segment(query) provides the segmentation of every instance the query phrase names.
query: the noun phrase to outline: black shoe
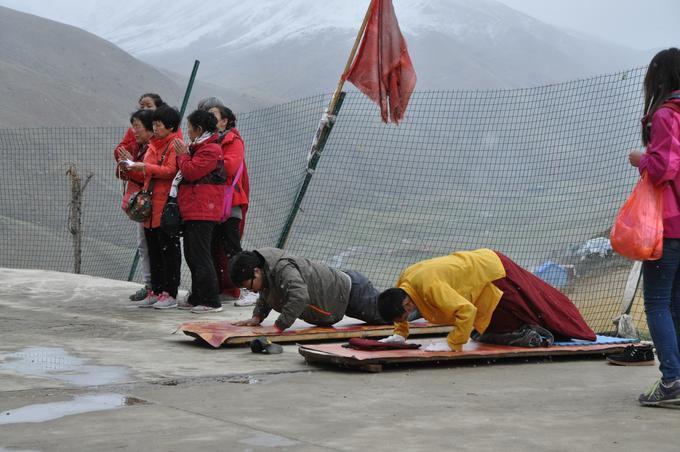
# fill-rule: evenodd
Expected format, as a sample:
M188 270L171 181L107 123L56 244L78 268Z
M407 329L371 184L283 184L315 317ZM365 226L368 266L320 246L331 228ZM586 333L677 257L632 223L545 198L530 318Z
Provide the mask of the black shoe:
M608 355L606 359L611 365L632 366L655 365L655 357L652 345L629 345L620 353Z

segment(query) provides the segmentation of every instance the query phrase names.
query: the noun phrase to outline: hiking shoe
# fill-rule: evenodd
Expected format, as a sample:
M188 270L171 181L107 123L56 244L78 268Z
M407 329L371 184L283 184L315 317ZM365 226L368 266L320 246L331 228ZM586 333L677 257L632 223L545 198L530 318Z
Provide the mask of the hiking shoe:
M259 297L259 294L250 291L242 290L242 295L239 299L234 302L234 306L243 307L251 306L255 305Z
M158 299L158 301L152 306L156 309L167 309L176 308L178 304L176 298L171 296L167 292L163 292Z
M630 345L625 348L623 352L609 355L606 358L609 364L624 366L636 366L655 365L655 358L652 345L644 345L640 346Z
M151 308L158 300L158 298L156 294L155 294L150 290L147 291L147 296L143 299L135 304L137 305L135 306L142 308Z
M639 396L639 403L644 406L661 406L665 404L674 405L680 404L680 378L668 384L664 384L662 380L658 380L650 389L649 391Z
M217 312L221 312L223 309L222 305L218 307L214 307L203 305L198 305L191 308L191 312L195 314L213 313Z
M150 289L148 286L144 286L128 297L132 301L140 301L144 300L147 296L147 294Z

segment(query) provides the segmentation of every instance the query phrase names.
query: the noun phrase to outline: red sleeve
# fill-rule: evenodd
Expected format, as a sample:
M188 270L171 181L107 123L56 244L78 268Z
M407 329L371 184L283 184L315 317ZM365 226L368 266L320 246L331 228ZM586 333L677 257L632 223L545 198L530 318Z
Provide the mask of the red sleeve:
M128 152L132 153L133 148L137 145L133 130L130 126L126 132L121 142L115 147L114 152L114 158L117 162L119 158L118 152L118 148L122 147L129 151Z
M152 178L161 179L170 179L174 178L177 172L177 163L176 154L173 146L169 145L165 159L161 166L155 161L153 162L149 159L145 158L145 168L144 172L146 181ZM151 154L148 150L147 152L147 157Z
M650 134L651 139L646 151L642 156L638 167L641 175L646 169L650 180L653 184L658 185L670 180L674 180L677 176L680 169L680 115L678 115L668 108L660 108L653 116Z
M178 159L178 165L184 179L191 181L197 180L211 173L217 167L217 163L221 156L221 148L215 143L209 143L198 149L193 156L188 153L180 155Z
M232 181L244 159L244 148L243 141L237 138L233 135L226 137L222 144L222 149L226 174L229 181Z

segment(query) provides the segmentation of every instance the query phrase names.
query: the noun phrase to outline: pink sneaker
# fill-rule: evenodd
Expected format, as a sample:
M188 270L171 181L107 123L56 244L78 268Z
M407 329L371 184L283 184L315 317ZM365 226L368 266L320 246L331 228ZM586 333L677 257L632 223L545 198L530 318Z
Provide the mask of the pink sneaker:
M147 290L147 295L144 299L140 301L135 304L137 307L144 308L151 308L158 300L158 296L155 294L150 290Z
M177 300L166 292L163 292L158 298L157 303L153 304L153 308L158 309L169 309L177 307Z

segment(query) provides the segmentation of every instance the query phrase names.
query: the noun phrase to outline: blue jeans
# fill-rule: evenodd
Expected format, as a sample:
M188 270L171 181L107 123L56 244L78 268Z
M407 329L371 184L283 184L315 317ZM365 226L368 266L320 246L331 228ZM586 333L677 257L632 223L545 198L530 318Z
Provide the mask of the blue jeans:
M663 382L669 382L680 378L680 239L664 239L662 259L654 261L644 261L643 266L644 292L644 304L649 330L657 352Z

